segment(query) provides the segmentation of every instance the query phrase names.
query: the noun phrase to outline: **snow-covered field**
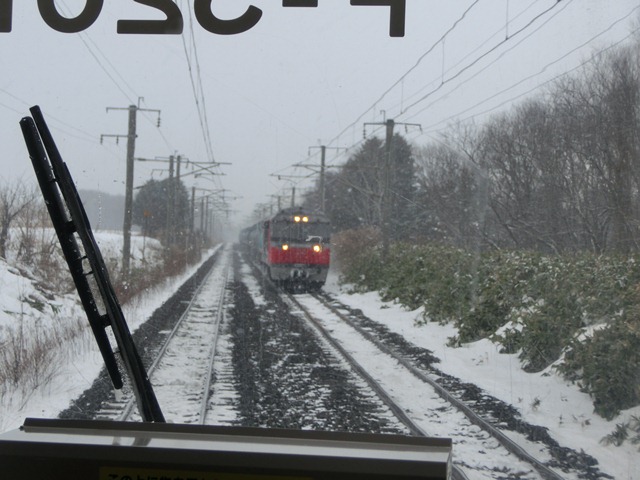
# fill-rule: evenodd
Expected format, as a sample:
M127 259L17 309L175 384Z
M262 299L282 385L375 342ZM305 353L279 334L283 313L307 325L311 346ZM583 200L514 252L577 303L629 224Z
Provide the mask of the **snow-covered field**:
M9 350L8 343L24 342L28 344L37 337L47 351L36 365L38 370L27 374L18 385L8 381L0 385L0 431L15 429L28 417L53 418L91 385L104 364L75 291L63 296L52 296L46 287L27 269L16 269L0 258L0 358ZM143 322L198 268L196 264L179 276L167 279L163 284L144 292L123 307L123 313L132 332ZM95 237L107 265L116 263L121 251L122 234L96 231ZM153 261L153 256L159 252L157 241L137 236L132 236L133 265L143 261Z
M336 274L332 271L325 289L344 303L360 309L369 317L384 324L417 345L430 349L441 359L440 368L445 372L477 385L492 395L514 405L528 422L547 427L555 439L562 445L587 452L598 460L602 471L618 479L640 479L640 453L637 446L626 442L620 447L603 445L600 440L633 415L640 416L640 407L623 412L617 419L606 421L594 414L591 400L575 386L564 381L550 368L534 375L523 372L516 355L500 354L497 346L486 340L456 348L446 347L447 339L456 333L453 327L434 324L416 327L414 321L422 311L407 311L398 305L381 302L376 293L350 294L338 284ZM26 387L7 384L0 386L0 431L18 428L25 417L54 417L91 384L103 364L88 329L84 327L83 332L70 344L61 345L63 353L56 356L50 372ZM37 284L0 259L0 342L5 342L9 325L14 327L17 321L24 322L26 332L47 332L58 326L79 318L73 325L86 325L84 313L78 306L74 293L51 300L46 298ZM171 279L152 292L146 292L123 310L132 331L142 322L195 270L195 266L178 278ZM107 235L99 241L104 252L120 241ZM140 252L142 238L137 238L135 244Z
M330 275L326 291L333 293L341 302L362 310L366 316L385 325L417 345L429 349L441 360L440 369L465 381L475 384L490 394L516 407L527 422L548 428L551 434L561 445L584 451L597 459L601 470L617 479L640 479L640 452L638 446L627 441L620 447L603 445L601 439L615 430L616 424L623 423L633 416L640 416L640 407L624 411L613 421L606 421L593 412L593 405L589 396L581 392L578 387L565 381L555 373L552 367L538 373L527 373L522 370L516 354L499 354L499 346L486 339L456 348L447 347L447 339L457 334L454 326L431 323L417 328L415 320L422 317L422 310L408 311L392 303L380 301L378 293L354 294L344 293L349 289L339 286L336 275Z

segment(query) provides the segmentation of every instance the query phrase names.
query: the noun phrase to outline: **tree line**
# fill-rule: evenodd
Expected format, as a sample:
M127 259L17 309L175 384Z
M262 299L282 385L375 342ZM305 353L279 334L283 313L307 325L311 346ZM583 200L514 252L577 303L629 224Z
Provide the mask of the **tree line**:
M547 253L582 251L623 253L640 250L640 43L609 49L596 56L576 73L556 80L546 91L513 106L510 110L491 117L481 125L469 123L455 125L426 145L411 145L399 134L394 135L391 144L392 167L388 179L384 175L385 142L377 138L367 139L338 171L326 173L325 186L326 211L337 231L365 227L380 227L385 218L383 214L384 191L388 191L390 231L394 240L415 242L436 241L470 249L508 248L529 249ZM316 187L305 199L306 206L317 206L320 193ZM383 188L386 180L390 190Z

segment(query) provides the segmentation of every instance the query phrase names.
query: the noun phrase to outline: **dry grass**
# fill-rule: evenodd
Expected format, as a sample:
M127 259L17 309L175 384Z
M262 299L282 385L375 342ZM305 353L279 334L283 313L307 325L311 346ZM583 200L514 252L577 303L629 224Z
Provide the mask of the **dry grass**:
M43 386L48 385L53 378L59 373L61 366L76 356L85 352L91 347L88 325L84 319L78 318L71 318L61 319L56 317L50 326L45 329L38 325L26 322L20 322L13 328L6 329L3 342L0 348L0 398L8 393L19 393L24 396Z
M60 296L67 294L76 295L73 282L44 206L40 205L16 220L15 226L11 231L8 262L37 292L35 300L29 292L20 298L21 311L8 313L16 320L8 326L0 327L0 431L3 421L1 412L9 406L22 406L37 391L47 387L71 364L87 352L95 348L88 322L77 299L77 307L63 314L59 313ZM135 258L129 279L125 282L121 275L118 259L106 259L111 281L121 304L132 302L142 293L163 284L167 277L180 273L191 263L199 260L199 252L194 249L170 249L149 251L152 247L148 245L142 259Z

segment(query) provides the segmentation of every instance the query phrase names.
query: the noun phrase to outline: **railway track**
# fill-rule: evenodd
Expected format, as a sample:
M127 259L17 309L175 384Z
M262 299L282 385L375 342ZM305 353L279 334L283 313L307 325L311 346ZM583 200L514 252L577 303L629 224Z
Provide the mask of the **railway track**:
M395 352L345 315L322 294L293 295L283 294L293 309L299 310L322 337L367 383L413 435L440 436L452 438L454 443L454 478L497 478L537 478L560 480L568 477L547 466L542 460L530 452L527 448L539 450L539 445L516 442L483 418L437 383L437 379L415 366L411 361ZM473 465L465 462L465 458L478 458L468 449L474 449L488 453L486 465ZM419 406L421 397L431 405L435 397L439 397L440 406L436 412L421 410ZM389 365L394 365L392 378L384 378ZM362 336L368 341L362 343Z
M214 360L219 337L218 332L224 316L226 302L225 297L230 273L231 247L224 247L218 254L217 260L197 290L186 309L172 330L165 333L166 338L148 372L159 402L167 421L174 423L188 423L206 424L212 390L212 379L214 371ZM96 418L125 421L140 421L134 396L130 391L124 389L123 393L113 401L105 402Z
M230 270L232 252L228 248L220 251L215 264L197 291L186 312L172 331L160 332L168 338L148 373L168 422L261 426L275 428L312 428L363 431L379 428L406 434L453 438L454 445L454 479L531 479L598 478L558 462L541 443L529 442L521 434L515 442L485 418L481 417L440 385L441 375L427 369L404 349L382 340L345 305L339 304L326 294L288 295L273 287L246 264L236 262L234 274ZM139 420L133 398L127 393L118 400L105 403L98 418ZM364 412L371 408L388 417L376 426L376 417ZM338 380L352 383L352 387L337 386ZM231 330L219 333L220 325ZM215 387L209 383L214 377ZM359 403L363 400L372 407Z

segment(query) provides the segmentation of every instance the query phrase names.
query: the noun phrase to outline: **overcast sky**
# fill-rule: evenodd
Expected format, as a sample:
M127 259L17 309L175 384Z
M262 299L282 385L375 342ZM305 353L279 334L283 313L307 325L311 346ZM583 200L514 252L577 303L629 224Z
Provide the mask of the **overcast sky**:
M475 118L507 108L510 99L518 99L612 43L621 41L639 26L638 0L407 0L405 37L389 37L389 7L351 6L349 0L320 0L317 8L284 8L281 0L213 0L213 12L221 19L237 18L252 4L263 12L258 24L244 33L226 36L210 33L197 23L191 1L177 1L184 19L184 35L118 35L117 20L165 18L158 10L127 0L107 0L96 22L81 33L59 33L42 21L36 1L14 1L11 33L0 33L0 166L3 179L34 179L18 123L32 105L40 105L79 188L100 190L112 194L124 193L126 139L100 138L101 134L127 134L127 112L106 107L126 108L131 104L161 112L161 127L156 127L157 113L139 111L135 157L152 158L177 154L196 162L213 160L226 164L216 170L223 174L213 179L185 177L186 185L206 189L228 189L227 197L243 197L231 202L239 226L258 203L271 202L271 195L287 195L296 181L298 194L313 182L296 177L313 173L307 169L291 167L296 163L319 164L319 144L350 149L346 151L328 150L328 162L333 165L342 164L362 139L364 122L383 122L385 118L422 125L406 129L407 139L417 145L426 144L451 122ZM166 178L165 164L136 162L135 186L152 178ZM56 7L74 17L85 7L85 0L57 0ZM211 148L209 153L202 125L207 129ZM368 125L367 135L383 134Z

